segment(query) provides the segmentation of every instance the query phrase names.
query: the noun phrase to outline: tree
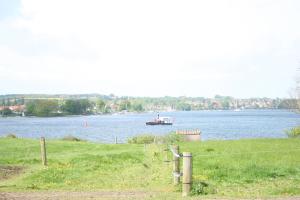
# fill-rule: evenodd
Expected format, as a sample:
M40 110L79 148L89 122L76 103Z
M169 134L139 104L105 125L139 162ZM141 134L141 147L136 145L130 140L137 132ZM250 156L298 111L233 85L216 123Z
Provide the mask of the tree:
M191 109L191 105L187 103L181 102L182 103L178 103L176 106L176 109L179 110L186 111L190 111Z
M133 105L131 106L133 111L140 112L144 111L144 109L141 103L133 103L135 104L131 104Z
M105 113L111 113L112 111L111 107L107 105L105 105L104 112Z
M41 116L43 117L52 116L56 114L58 110L58 102L55 100L39 100L35 109L35 112L36 116Z
M7 98L6 106L10 106L11 105L10 102L10 98Z
M27 103L26 106L26 114L29 115L37 116L41 117L45 117L58 115L59 106L58 105L58 101L56 100L34 100L32 101Z
M11 110L9 108L5 108L1 111L1 115L4 116L8 116L13 114Z
M20 103L20 105L25 105L25 101L24 97L22 97Z
M88 99L83 99L77 100L69 99L65 101L65 102L62 106L62 110L67 113L70 114L86 114L91 112L90 107L91 109L91 104Z
M124 100L120 103L119 107L119 111L129 110L131 108L131 104L130 101L126 100Z
M105 102L101 99L100 98L96 101L96 105L97 111L104 113L105 111Z
M35 106L34 102L31 101L31 102L26 103L26 111L25 111L27 116L28 115L31 116L29 115L34 115L35 110Z

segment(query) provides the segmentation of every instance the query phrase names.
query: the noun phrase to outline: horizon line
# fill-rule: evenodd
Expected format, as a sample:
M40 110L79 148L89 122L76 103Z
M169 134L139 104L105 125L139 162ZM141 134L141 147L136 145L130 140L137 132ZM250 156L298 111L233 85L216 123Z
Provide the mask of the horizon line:
M228 95L224 95L216 94L212 97L200 96L185 96L187 95L175 96L168 95L162 96L146 96L126 95L117 95L113 93L108 94L96 93L9 93L5 94L0 94L0 98L2 96L12 96L17 95L15 96L24 95L50 95L48 96L54 95L52 96L59 95L93 95L108 96L113 96L118 98L122 98L126 97L131 98L162 98L166 97L177 98L185 97L186 98L215 98L216 96L225 97L229 97L235 99L297 99L294 97L265 97L267 96L261 97L236 97Z

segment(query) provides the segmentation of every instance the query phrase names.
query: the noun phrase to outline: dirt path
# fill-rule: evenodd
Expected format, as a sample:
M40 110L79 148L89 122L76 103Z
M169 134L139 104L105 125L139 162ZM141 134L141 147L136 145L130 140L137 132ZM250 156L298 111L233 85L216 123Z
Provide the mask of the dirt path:
M132 191L124 192L63 192L58 192L0 192L0 200L102 200L137 199L182 199L181 195L175 196L166 194L162 194L151 192ZM272 198L258 198L265 200L265 199L272 200L300 200L300 196L296 197L292 197ZM196 198L198 197L188 198L189 199L207 199L203 196ZM208 198L211 199L216 199L221 200L226 198L219 198ZM227 198L227 200L231 198Z
M90 200L91 199L95 200L100 199L140 199L151 198L152 195L153 197L153 193L137 192L0 192L0 200L79 200L86 199Z

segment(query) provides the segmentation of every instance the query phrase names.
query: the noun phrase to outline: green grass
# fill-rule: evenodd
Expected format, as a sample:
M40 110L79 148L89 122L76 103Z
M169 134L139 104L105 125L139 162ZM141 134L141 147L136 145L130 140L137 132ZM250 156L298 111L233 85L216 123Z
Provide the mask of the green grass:
M40 158L40 148L38 140L0 138L0 165L16 165L25 167L25 172L23 175L10 180L0 181L0 190L26 190L30 189L43 190L94 190L98 189L105 190L128 190L133 189L142 190L146 188L156 189L169 186L170 180L165 180L163 176L166 174L160 174L162 160L158 157L145 156L144 145L135 145L123 144L117 145L99 144L84 142L56 141L46 141L47 148L48 166L42 168Z
M160 198L172 197L172 199L180 197L180 186L175 187L172 183L172 164L163 162L165 157L162 145L148 145L144 152L144 145L136 144L99 144L87 142L55 141L46 141L48 161L48 167L41 166L39 140L0 138L0 166L20 166L24 168L23 173L7 179L1 179L0 173L0 191L27 191L48 190L89 191L96 190L125 191L131 190L138 191L151 191L158 192L163 196ZM300 139L254 139L252 140L220 141L209 141L197 143L180 143L180 152L188 151L193 153L193 178L194 182L193 193L209 197L260 197L279 196L300 195ZM169 161L172 156L169 152Z
M180 145L182 151L193 152L193 170L194 192L202 194L227 196L234 197L254 197L278 195L300 195L300 140L296 139L256 139L248 140L224 141L211 141L200 143L189 144L185 143Z
M291 128L291 129L286 131L287 136L291 138L298 138L296 137L300 138L300 126L296 126L298 127Z

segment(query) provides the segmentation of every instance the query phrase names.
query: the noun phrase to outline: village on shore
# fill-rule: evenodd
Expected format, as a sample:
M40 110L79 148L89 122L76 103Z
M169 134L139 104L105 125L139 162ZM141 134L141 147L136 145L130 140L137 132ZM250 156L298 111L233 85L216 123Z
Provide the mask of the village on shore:
M194 97L168 97L119 97L112 94L110 95L90 94L68 95L66 94L62 95L26 94L17 94L13 95L0 95L0 116L53 116L76 115L106 114L115 113L138 112L148 112L155 111L159 112L166 111L185 111L208 110L231 110L254 109L290 109L297 108L297 103L296 99L282 99L260 98L238 99L232 97L216 95L214 98Z

